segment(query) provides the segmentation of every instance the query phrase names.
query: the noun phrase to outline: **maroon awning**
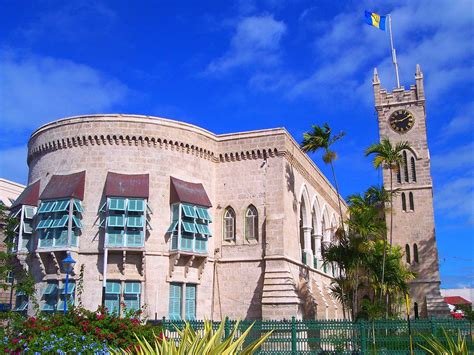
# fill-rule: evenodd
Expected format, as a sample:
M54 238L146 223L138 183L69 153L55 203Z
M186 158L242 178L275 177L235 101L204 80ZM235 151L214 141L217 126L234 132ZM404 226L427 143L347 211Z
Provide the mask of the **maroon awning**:
M108 172L105 185L105 195L108 197L124 197L147 198L149 197L149 174L139 174L133 175L113 173L114 172Z
M10 208L13 209L18 206L25 205L34 206L38 206L39 198L40 184L40 180L37 180L37 181L27 186L14 202Z
M85 179L86 171L80 172L68 175L53 175L45 188L40 196L41 200L53 199L66 198L76 198L82 201L84 197Z
M172 177L171 179L170 204L178 202L187 203L207 207L213 207L206 192L202 184L200 183L192 183L188 182Z

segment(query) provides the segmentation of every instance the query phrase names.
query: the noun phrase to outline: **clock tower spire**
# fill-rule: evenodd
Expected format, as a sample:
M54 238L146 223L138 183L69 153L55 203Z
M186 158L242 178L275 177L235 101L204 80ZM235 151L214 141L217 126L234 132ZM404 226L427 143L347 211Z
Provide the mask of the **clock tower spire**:
M448 315L449 311L440 294L440 283L438 257L435 235L432 180L430 169L430 156L427 142L426 125L426 113L423 74L419 65L417 65L415 75L415 85L410 85L408 91L402 86L390 92L382 88L377 69L374 69L373 86L378 122L380 139L388 138L393 145L401 141L407 141L411 148L402 153L403 161L396 174L393 188L398 191L393 200L393 244L401 247L405 254L404 260L416 274L416 279L410 283L410 294L412 301L412 315L416 317L425 317L435 315ZM387 191L390 187L390 173L384 170L383 175L384 185ZM387 225L391 220L387 219Z

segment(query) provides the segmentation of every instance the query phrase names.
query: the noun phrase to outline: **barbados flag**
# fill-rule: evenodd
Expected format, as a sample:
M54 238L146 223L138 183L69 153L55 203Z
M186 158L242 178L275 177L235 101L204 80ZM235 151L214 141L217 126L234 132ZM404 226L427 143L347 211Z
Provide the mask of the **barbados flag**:
M378 14L369 11L365 11L365 19L366 23L379 29L385 31L386 17L387 16L381 16Z

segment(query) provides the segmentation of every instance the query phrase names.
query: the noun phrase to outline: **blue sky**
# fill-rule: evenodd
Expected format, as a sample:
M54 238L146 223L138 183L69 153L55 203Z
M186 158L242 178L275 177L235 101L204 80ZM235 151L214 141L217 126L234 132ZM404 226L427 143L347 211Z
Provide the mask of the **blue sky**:
M141 1L132 6L130 1L34 1L2 0L1 4L0 77L0 176L23 183L27 183L26 146L29 135L39 125L64 116L92 113L132 113L161 116L189 122L219 133L285 126L298 141L311 124L327 122L336 130L344 130L348 135L336 146L339 156L336 167L343 196L357 192L380 182L380 174L372 169L371 162L362 156L364 148L378 140L377 124L373 104L371 78L374 66L378 68L383 87L394 88L394 75L390 60L387 34L363 23L364 9L392 15L402 85L414 84L415 63L419 63L425 75L428 133L434 183L437 242L439 248L443 287L474 286L474 147L473 124L474 117L473 4L470 0L448 1L310 1L297 0L235 1ZM328 176L329 171L315 154L314 160Z

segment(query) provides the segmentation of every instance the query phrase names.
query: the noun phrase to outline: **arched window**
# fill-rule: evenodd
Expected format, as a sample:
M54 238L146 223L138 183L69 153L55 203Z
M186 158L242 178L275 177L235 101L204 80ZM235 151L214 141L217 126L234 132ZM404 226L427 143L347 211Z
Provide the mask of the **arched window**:
M418 319L419 317L418 303L416 301L414 304L414 313L415 319Z
M414 197L412 192L409 192L409 206L411 211L414 211Z
M411 157L411 169L412 177L412 181L415 182L417 181L416 175L416 171L415 158L413 157Z
M258 212L256 208L252 205L251 205L247 208L245 216L245 236L247 240L258 240Z
M418 251L418 247L416 243L415 243L413 247L413 255L414 253L413 257L414 257L413 259L415 263L418 263L419 262Z
M406 243L405 250L406 257L406 261L409 265L411 263L410 250L410 246L407 244Z
M409 177L408 166L407 155L406 151L403 151L403 156L404 174L404 178L405 182L409 182Z
M230 207L228 207L225 209L223 221L224 228L223 233L224 231L224 240L233 241L235 240L235 214L234 210Z
M401 194L402 204L402 210L405 211L407 210L406 205L406 198L405 193L403 193Z
M401 167L399 163L397 163L397 182L399 183L403 182L401 180Z

